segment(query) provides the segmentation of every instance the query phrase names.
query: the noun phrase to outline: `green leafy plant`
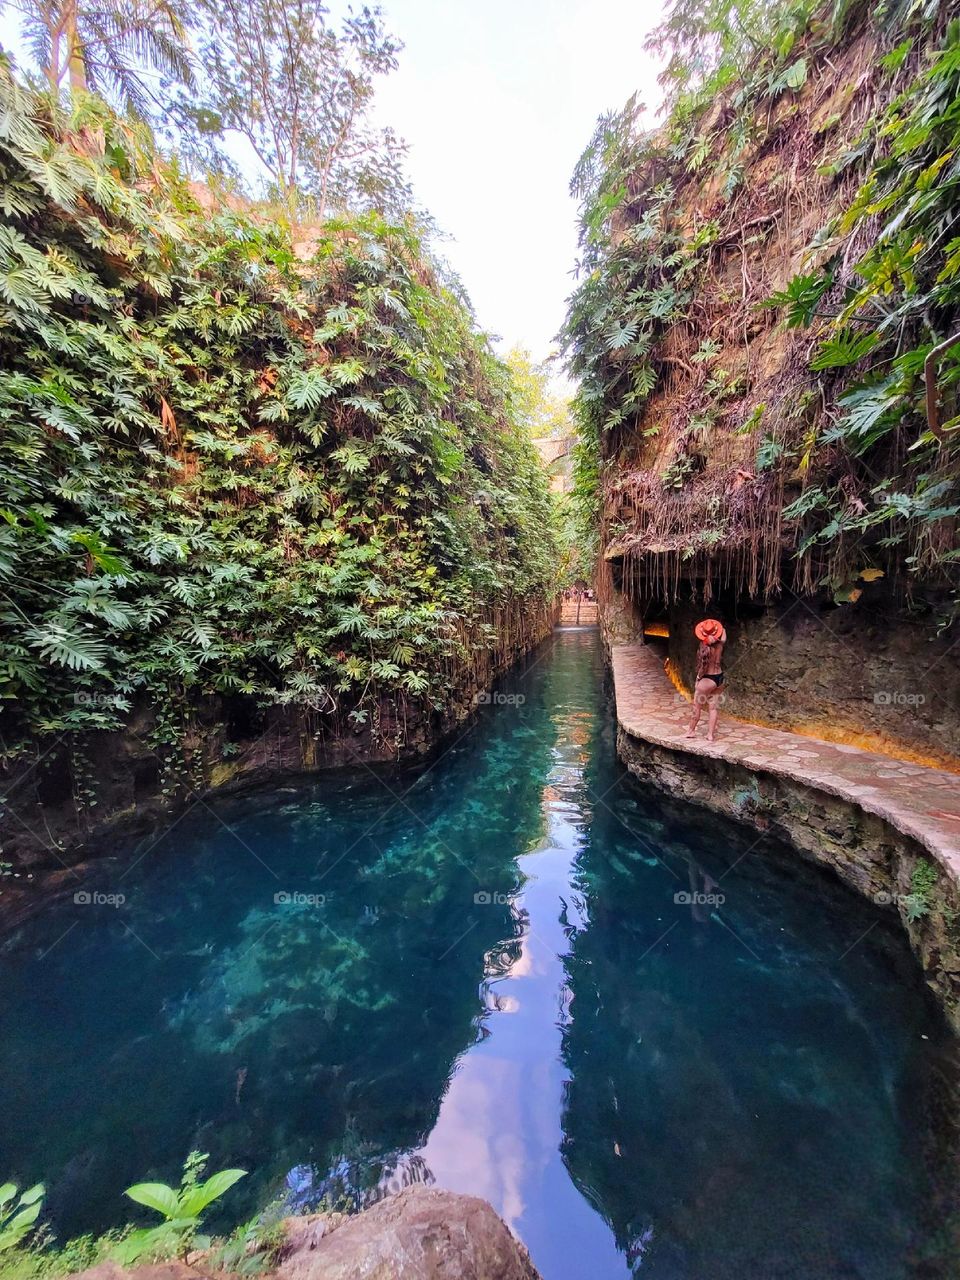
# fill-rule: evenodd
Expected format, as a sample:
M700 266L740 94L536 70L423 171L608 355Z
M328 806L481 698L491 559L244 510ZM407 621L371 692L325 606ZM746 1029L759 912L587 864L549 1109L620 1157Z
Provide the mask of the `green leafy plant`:
M766 437L759 444L756 456L756 467L758 471L763 471L775 465L785 453L785 448L781 442L771 437Z
M562 336L580 391L576 404L581 432L585 502L605 531L620 527L615 558L646 581L679 582L668 561L698 546L707 520L738 567L739 589L770 594L788 579L805 592L850 580L865 556L882 567L890 590L927 598L932 610L959 597L953 502L939 486L960 487L960 239L956 213L960 191L960 20L942 5L897 3L872 9L848 3L672 0L650 43L666 56L667 116L659 129L644 129L635 99L601 120L574 173L572 189L582 205L579 273ZM824 211L795 275L769 297L757 286L771 259L764 246L771 233L785 246L783 208ZM704 474L685 462L687 422L710 417L715 431L749 434L759 425L749 379L758 374L765 386L764 435L750 476L745 445L728 451L714 433ZM762 306L799 334L780 335L787 398L750 354L754 335L764 344ZM878 51L862 94L851 95L839 79L829 108L817 85L833 77L867 33ZM699 370L736 347L743 332L735 370L746 377L737 391ZM809 142L812 152L793 172L770 172L769 158ZM709 507L725 463L727 500L715 518ZM697 578L711 582L711 558L703 554ZM656 432L677 449L647 447ZM646 404L660 390L656 415Z
M144 72L149 67L172 81L194 83L181 5L170 0L160 0L146 8L113 0L96 4L83 0L54 0L54 4L36 0L8 6L17 10L22 20L24 35L50 90L56 95L65 86L76 99L92 91L104 92L119 100L127 111L146 117L152 100Z
M234 1275L249 1276L260 1275L274 1266L285 1239L283 1220L285 1209L283 1201L279 1200L264 1211L234 1229L230 1236L211 1252L206 1261L208 1266Z
M822 342L817 354L811 362L810 367L815 371L843 367L855 363L871 352L878 345L879 337L876 333L857 334L847 331L841 331L834 337Z
M907 920L914 922L928 915L933 904L933 896L937 881L937 872L932 863L920 857L911 872L910 891L905 900Z
M124 1194L136 1202L156 1211L164 1220L159 1226L134 1231L123 1240L115 1251L115 1258L126 1265L144 1257L168 1256L175 1253L183 1258L194 1246L207 1247L209 1240L197 1236L202 1213L212 1202L219 1198L247 1173L243 1169L227 1169L214 1174L204 1181L200 1181L208 1156L195 1151L187 1157L180 1187L175 1189L161 1183L141 1183L128 1188Z
M802 274L792 277L783 290L771 294L764 302L765 306L785 310L785 323L791 327L806 326L810 324L824 295L832 285L832 273L822 272L814 274Z
M201 702L228 698L252 725L282 713L299 717L305 743L365 721L375 735L388 717L400 751L404 724L447 706L470 669L496 660L491 618L510 616L517 645L543 625L557 581L556 515L543 468L514 404L514 379L476 328L459 286L432 259L413 216L345 215L298 230L266 208L201 207L192 188L144 131L90 99L79 114L31 91L0 65L0 421L0 696L6 709L2 760L11 767L62 741L48 761L66 762L84 813L95 806L82 778L89 733L121 729L136 708L150 712L147 742L159 759L161 789L168 797L203 783ZM78 144L95 125L104 149L90 152Z
M709 362L718 354L721 349L721 344L714 339L709 338L702 340L697 350L691 357L695 363L702 363Z
M44 1185L38 1183L19 1194L16 1185L12 1183L7 1183L0 1186L0 1254L18 1246L33 1229L39 1216L45 1191Z

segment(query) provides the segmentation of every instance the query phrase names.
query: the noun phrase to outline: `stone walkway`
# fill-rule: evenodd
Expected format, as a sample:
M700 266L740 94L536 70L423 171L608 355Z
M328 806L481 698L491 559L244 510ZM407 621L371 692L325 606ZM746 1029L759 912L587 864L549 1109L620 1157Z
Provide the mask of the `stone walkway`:
M960 878L960 774L899 761L893 757L729 719L722 714L716 743L706 741L706 713L702 718L696 739L685 739L691 705L676 692L663 671L662 660L649 645L613 645L612 654L618 722L628 734L667 749L736 762L760 773L780 775L848 801L883 818L896 829L919 840L956 877Z

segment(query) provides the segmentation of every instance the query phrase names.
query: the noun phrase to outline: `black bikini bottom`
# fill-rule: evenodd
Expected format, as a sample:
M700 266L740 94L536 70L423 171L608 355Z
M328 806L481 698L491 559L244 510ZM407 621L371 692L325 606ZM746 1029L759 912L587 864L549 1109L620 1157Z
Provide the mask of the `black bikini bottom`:
M712 680L718 688L723 684L724 674L721 672L714 674L705 674L700 678Z

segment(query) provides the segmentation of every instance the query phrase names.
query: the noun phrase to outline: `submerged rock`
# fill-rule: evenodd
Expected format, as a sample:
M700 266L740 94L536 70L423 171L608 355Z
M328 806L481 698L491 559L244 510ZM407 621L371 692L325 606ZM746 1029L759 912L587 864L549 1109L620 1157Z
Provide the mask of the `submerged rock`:
M277 1270L277 1280L540 1280L526 1251L487 1202L479 1198L414 1185L352 1217L316 1216L287 1220L289 1250Z

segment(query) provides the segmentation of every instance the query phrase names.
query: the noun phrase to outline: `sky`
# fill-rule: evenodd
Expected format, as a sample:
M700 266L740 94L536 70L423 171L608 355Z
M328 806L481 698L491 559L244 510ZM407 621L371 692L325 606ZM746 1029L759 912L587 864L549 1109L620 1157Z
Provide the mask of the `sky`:
M567 192L570 176L600 114L621 106L634 91L653 113L661 100L656 64L643 47L645 34L661 20L662 0L385 0L381 0L388 26L405 43L398 70L379 84L377 113L410 143L408 169L417 197L451 238L439 248L466 285L481 326L500 338L503 350L516 343L527 346L538 361L548 356L562 321L576 257L576 204Z

